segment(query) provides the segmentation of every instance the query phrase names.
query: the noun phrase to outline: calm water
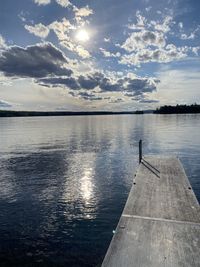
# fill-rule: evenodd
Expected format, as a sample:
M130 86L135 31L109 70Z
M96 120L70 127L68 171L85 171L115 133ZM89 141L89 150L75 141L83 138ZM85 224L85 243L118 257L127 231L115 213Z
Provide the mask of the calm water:
M117 224L131 186L133 175L137 167L138 155L137 143L140 138L144 140L144 153L149 154L174 154L180 157L198 199L200 200L200 115L123 115L119 116L94 116L72 117L0 118L0 267L18 266L22 267L37 266L100 266L112 236L112 232Z

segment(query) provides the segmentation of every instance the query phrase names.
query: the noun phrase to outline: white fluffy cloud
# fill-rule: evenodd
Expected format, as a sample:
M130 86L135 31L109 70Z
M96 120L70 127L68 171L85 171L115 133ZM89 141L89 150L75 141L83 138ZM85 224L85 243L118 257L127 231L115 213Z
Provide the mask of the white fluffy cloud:
M165 46L166 42L163 33L156 31L154 32L152 31L143 30L139 32L133 32L126 40L122 46L126 51L131 52L137 50L143 49L146 47L151 46L158 47L160 48Z
M138 10L136 13L137 24L136 22L136 24L132 23L134 24L129 24L128 27L129 29L136 30L144 29L146 26L147 19L146 21L145 17L142 16Z
M75 15L77 17L87 17L92 14L93 14L93 10L88 7L90 6L86 6L82 8L78 8L74 7Z
M69 0L55 0L57 3L58 4L62 6L62 7L66 7L72 4L70 2ZM51 0L34 0L35 3L39 5L46 5L51 3Z
M51 3L51 0L34 0L35 3L39 5L46 5Z
M84 25L87 22L89 22L85 20L85 18L93 14L93 10L87 6L80 8L76 8L78 7L74 6L75 18L76 23L80 25Z
M183 30L181 34L181 39L184 40L190 40L195 39L195 38L199 32L200 30L200 25L199 25L195 28L197 29L195 29L191 32L189 34L183 33Z
M120 52L115 53L111 53L111 52L106 50L102 48L100 48L101 53L105 56L103 57L120 57L121 56Z
M48 26L49 28L50 29L54 31L59 40L64 40L68 38L68 34L70 30L74 28L74 27L70 22L70 21L65 18L64 18L60 21L55 21Z
M128 55L123 55L120 61L120 63L124 64L133 65L140 65L141 63L154 62L158 62L160 63L165 62L170 62L176 60L178 60L187 56L188 49L189 48L183 47L178 48L172 44L168 44L165 48L160 48L152 50L150 49L143 49L135 52Z
M161 21L150 20L152 21L148 22L147 19L143 16L141 15L140 11L137 11L136 14L136 20L137 20L136 24L134 23L128 25L128 28L132 30L136 30L149 29L159 31L166 33L170 31L171 25L173 25L174 24L173 17L168 15L164 17L165 18Z
M161 62L170 62L175 60L179 60L188 56L188 54L192 52L196 55L198 55L199 48L195 47L185 46L179 47L174 44L166 42L169 40L169 34L173 34L172 28L175 23L172 16L170 15L165 16L162 20L153 20L149 21L138 12L136 12L136 16L137 24L129 24L128 27L131 32L128 37L120 47L124 49L127 52L120 57L119 63L138 66L142 63L153 62L163 63ZM183 24L181 21L178 25L181 33L181 39L194 39L197 33L200 28L199 26L191 33L187 36L183 31Z
M63 7L67 7L71 5L70 1L68 0L56 0L57 3Z
M49 32L49 28L41 23L37 24L33 25L35 26L27 25L25 25L25 29L28 30L28 31L36 36L40 37L41 38L46 38L48 36Z
M89 52L83 47L79 45L78 46L74 46L74 47L73 51L77 53L78 53L79 56L83 58L90 58L91 56Z
M155 29L155 30L160 31L166 33L170 31L170 26L174 23L173 20L172 16L166 16L163 21L164 22L159 23L161 22L155 21L151 21L151 25L153 25Z

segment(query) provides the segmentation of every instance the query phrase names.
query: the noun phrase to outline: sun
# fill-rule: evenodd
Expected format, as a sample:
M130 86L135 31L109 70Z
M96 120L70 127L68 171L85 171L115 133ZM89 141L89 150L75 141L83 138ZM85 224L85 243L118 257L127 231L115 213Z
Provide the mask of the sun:
M82 29L78 31L76 35L76 39L79 41L84 42L88 41L90 38L88 31L87 31L83 29Z

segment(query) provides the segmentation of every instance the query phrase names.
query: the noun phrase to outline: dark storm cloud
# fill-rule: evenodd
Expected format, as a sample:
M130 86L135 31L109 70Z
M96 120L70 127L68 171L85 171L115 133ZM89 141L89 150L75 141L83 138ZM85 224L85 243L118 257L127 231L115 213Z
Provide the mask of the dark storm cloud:
M38 78L45 77L50 75L63 76L69 76L72 74L72 70L64 68L63 65L67 63L67 60L63 53L53 45L50 43L42 43L44 44L39 44L28 46L24 48L17 46L12 46L7 49L3 51L0 57L0 69L4 74L6 76L12 76L25 77Z

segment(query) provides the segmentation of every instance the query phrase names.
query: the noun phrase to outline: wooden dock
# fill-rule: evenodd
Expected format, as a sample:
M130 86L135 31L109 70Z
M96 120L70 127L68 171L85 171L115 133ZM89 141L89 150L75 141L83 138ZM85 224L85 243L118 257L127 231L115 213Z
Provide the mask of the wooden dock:
M104 267L127 267L131 266L138 267L191 267L200 267L200 207L183 168L178 158L174 157L161 157L150 156L143 158L136 174L128 199L112 240L102 265Z

